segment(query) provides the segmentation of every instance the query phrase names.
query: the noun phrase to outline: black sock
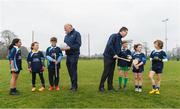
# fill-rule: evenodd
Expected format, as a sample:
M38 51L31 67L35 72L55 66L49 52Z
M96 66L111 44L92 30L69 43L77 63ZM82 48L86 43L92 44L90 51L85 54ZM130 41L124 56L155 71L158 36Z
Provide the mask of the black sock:
M139 89L142 89L142 86L139 86Z
M156 85L152 85L153 89L156 89Z
M139 86L137 85L135 85L135 88L139 88Z
M13 92L13 88L10 88L10 92Z
M16 88L14 88L14 92L18 91L16 89Z
M16 92L16 88L11 88L10 91L12 92Z

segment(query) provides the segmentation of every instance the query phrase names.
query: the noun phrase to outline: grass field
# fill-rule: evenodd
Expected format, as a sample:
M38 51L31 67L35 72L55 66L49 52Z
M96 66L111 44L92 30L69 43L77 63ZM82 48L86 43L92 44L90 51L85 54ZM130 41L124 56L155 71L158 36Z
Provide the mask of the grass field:
M68 90L70 86L70 82L67 70L65 64L65 59L62 63L61 76L61 88L63 85L64 89L60 91L53 91L51 92L47 90L43 92L31 92L31 77L30 73L26 70L28 65L23 61L23 70L20 75L17 87L20 91L22 93L18 96L9 96L9 83L10 77L8 61L6 60L0 60L0 108L13 108L17 107L26 108L57 108L55 107L65 108L74 107L93 108L97 107L98 108L102 107L109 108L156 108L180 108L180 62L172 61L167 62L165 65L164 73L162 78L161 93L160 95L149 95L147 91L151 90L151 85L147 78L148 72L150 68L150 64L148 61L145 68L144 77L144 85L142 93L135 93L133 84L132 71L129 75L130 77L128 83L128 88L126 92L109 92L101 93L97 91L98 87L102 70L103 65L102 60L80 60L79 63L78 75L79 83L79 89L77 93L73 93ZM117 71L116 69L114 79L114 83L117 87ZM46 87L48 87L47 71L46 69L45 73ZM40 85L39 77L37 75L37 87L41 86Z

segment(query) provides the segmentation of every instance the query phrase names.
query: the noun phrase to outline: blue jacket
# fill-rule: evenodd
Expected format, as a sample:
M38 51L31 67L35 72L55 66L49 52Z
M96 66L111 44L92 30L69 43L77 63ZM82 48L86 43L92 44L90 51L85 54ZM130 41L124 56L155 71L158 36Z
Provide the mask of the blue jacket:
M132 55L133 60L136 59L139 61L140 64L142 61L144 66L146 63L146 57L144 53L133 52Z
M166 60L167 60L167 56L165 52L161 50L160 51L154 50L153 50L150 55L150 60L152 60L152 67L157 68L161 68L162 69L164 65L163 66L163 61Z
M13 61L13 66L14 64L15 71L19 71L22 70L22 64L21 51L20 49L14 46L10 51L9 50L8 57L9 61ZM10 65L10 67L11 67L11 66Z
M37 73L42 72L42 70L43 72L42 67L46 65L44 65L45 58L42 52L41 51L35 52L31 51L32 52L29 52L27 59L29 69L30 67L32 71L32 72Z
M122 58L128 59L128 56L131 56L132 54L130 50L128 49L122 49L119 55L118 53L118 56ZM121 67L131 67L131 63L133 62L128 62L124 60L120 60L119 58L117 65Z
M107 43L106 47L103 54L105 58L113 58L114 55L118 55L121 51L121 47L122 39L121 41L122 35L121 37L120 33L115 33L117 34L112 34L109 39Z
M146 57L144 53L140 53L134 52L132 55L133 61L134 59L138 60L138 63L144 62L143 63L139 68L141 73L142 72L144 71L144 66L146 63ZM133 71L137 70L133 64Z
M79 32L77 32L74 28L71 32L66 35L64 41L70 48L70 50L65 51L66 53L66 55L70 55L79 56L80 52L81 42L81 36Z
M47 48L46 52L46 56L48 63L48 69L54 69L55 67L55 62L54 64L53 60L56 59L58 63L57 66L59 68L60 68L60 64L63 56L61 49L58 47L53 47L51 46Z

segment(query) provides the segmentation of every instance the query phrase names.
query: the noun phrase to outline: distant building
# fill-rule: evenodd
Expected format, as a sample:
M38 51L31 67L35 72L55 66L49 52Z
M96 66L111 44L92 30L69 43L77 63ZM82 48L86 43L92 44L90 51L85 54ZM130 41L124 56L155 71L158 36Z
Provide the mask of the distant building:
M176 46L178 47L172 49L172 57L176 57L178 61L180 58L180 47Z

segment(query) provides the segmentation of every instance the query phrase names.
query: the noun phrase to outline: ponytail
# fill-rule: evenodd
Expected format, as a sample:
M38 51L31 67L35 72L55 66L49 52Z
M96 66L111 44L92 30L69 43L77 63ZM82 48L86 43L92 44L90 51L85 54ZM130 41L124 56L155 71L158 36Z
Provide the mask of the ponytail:
M8 48L10 50L14 47L12 46L16 46L14 45L20 41L20 39L16 38L12 40L12 42Z

